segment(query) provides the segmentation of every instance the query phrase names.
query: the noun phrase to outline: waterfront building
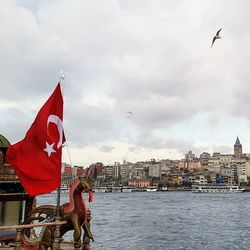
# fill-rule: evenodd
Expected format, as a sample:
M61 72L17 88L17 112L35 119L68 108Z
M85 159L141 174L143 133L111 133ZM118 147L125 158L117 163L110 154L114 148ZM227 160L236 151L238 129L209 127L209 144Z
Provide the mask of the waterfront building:
M184 159L183 159L179 161L178 164L178 169L187 169L187 165L186 162L188 162Z
M76 166L76 170L77 168L76 172L77 176L76 174L77 177L82 176L83 176L84 172L84 167L82 166Z
M237 183L233 180L235 179L231 176L223 176L224 182L222 183L230 185Z
M246 171L246 175L250 177L250 161L246 161L245 165Z
M233 167L235 166L225 165L221 167L220 171L220 175L223 176L233 176L235 173L235 167Z
M74 166L72 172L73 170L72 175L73 173L73 177L74 179L77 175L77 168L78 167Z
M146 179L132 179L128 181L128 185L131 186L142 188L144 188L150 186L151 183L150 180Z
M127 182L129 178L130 170L129 171L129 167L126 163L121 165L120 166L120 177L122 181L123 182Z
M178 175L173 175L172 178L171 182L172 186L180 186L182 183L182 176Z
M240 175L246 175L246 162L243 162L235 164L237 165L237 174Z
M232 179L232 183L238 183L238 166L234 164L232 165L227 165L221 166L220 175L220 176L225 177L226 177L226 176L231 178Z
M211 174L210 175L210 179L211 183L216 183L216 178L217 180L216 176L217 175L213 173Z
M206 178L204 177L206 176L200 175L196 177L195 180L195 184L207 184L208 182Z
M162 168L163 166L171 168L171 166L172 166L174 161L169 159L163 159L159 161L159 162Z
M193 160L189 162L188 165L188 169L190 170L194 170L195 169L196 170L201 169L201 165L200 161L196 160Z
M208 162L211 157L211 154L210 154L206 152L202 152L204 153L200 154L200 160L201 168L207 168L208 166Z
M138 162L134 164L131 169L131 179L148 179L149 174L148 173L148 168L144 162Z
M178 165L178 169L189 170L196 170L201 169L201 163L200 161L196 159L192 160L183 159L179 161Z
M233 156L228 154L226 155L220 155L219 158L219 163L221 164L230 165L230 164L232 161Z
M73 167L69 164L65 162L62 162L62 169L61 170L63 174L65 172L65 168L69 168L68 169Z
M79 176L82 176L84 172L84 170L83 166L74 166L73 169L73 178L75 178Z
M193 184L194 182L195 184L196 176L192 175L191 175L189 177L189 183Z
M219 152L214 152L212 155L213 158L219 158L220 154Z
M162 160L159 162L160 166L160 179L164 179L165 176L171 174L173 166L172 161L170 160Z
M113 171L114 177L115 179L119 179L120 177L120 168L121 164L119 162L115 162L113 167Z
M161 181L163 183L165 184L163 185L172 186L180 186L182 184L183 180L181 175L178 175L173 174L169 175L164 176L166 175L164 175Z
M200 159L208 160L211 156L211 154L207 152L202 152L204 153L200 154Z
M63 175L64 173L65 177L70 178L72 178L72 172L73 174L72 167L69 165L65 166L64 168Z
M161 170L160 164L157 162L153 162L149 164L148 163L149 177L150 178L160 178Z
M114 171L113 166L109 165L108 164L105 168L105 179L110 179L114 178Z
M104 163L98 162L97 163L93 163L88 167L91 168L91 177L94 179L104 179L105 175L105 168L103 164Z
M247 178L248 180L247 175L247 169L246 165L247 166L246 162L238 162L238 163L233 165L236 167L236 171L235 178L237 178L237 182L240 183L246 183L248 182Z
M70 187L72 183L73 178L72 177L72 173L73 173L72 169L70 165L66 165L64 168L64 172L63 170L62 174L61 187Z
M247 175L243 175L241 174L239 175L238 176L238 183L240 184L244 183L248 183L248 179Z
M72 185L73 179L72 178L68 178L63 175L62 174L61 187L65 189L70 187Z
M220 169L220 165L219 156L212 156L208 161L207 169L212 172L217 173L219 173Z

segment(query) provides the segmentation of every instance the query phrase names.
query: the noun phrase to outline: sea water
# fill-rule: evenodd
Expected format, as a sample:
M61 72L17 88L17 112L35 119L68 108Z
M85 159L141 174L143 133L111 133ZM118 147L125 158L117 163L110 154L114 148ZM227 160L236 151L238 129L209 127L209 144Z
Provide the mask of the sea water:
M92 244L93 249L97 250L101 249L106 250L187 250L223 250L240 249L238 250L250 249L250 192L231 194L197 194L190 192L135 192L131 193L98 193L94 194L94 201L88 204L87 194L84 194L87 206L91 209L92 214L91 229L95 240ZM56 194L38 196L38 205L45 204L56 204ZM69 201L67 193L61 196L61 204ZM68 239L72 239L72 231L63 236Z

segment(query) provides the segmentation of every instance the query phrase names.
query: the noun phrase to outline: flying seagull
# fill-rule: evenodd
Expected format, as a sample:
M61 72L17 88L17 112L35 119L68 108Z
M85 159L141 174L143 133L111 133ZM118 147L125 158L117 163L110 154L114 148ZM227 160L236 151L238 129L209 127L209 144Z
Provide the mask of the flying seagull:
M213 39L211 47L211 49L216 39L220 39L221 38L219 34L222 29L221 27L220 31L219 29L216 34L213 38Z
M128 118L132 115L134 114L130 111L125 112L127 113L127 118Z

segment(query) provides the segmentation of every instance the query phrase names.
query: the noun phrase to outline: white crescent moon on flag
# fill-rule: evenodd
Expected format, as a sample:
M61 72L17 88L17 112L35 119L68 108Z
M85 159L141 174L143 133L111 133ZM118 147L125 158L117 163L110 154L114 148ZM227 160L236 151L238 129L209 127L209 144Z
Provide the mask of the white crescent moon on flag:
M62 146L63 136L63 123L62 121L58 116L54 115L49 115L48 119L47 120L47 130L48 128L49 123L53 123L57 125L58 130L59 134L59 141L57 145L57 149L58 148ZM47 131L48 133L48 130Z

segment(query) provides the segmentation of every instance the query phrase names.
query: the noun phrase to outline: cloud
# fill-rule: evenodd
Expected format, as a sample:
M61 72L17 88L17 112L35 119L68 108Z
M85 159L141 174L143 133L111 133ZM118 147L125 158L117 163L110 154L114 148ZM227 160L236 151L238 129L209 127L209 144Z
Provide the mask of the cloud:
M99 149L100 151L105 152L110 152L115 148L112 146L106 145L102 145Z
M248 98L250 73L248 69L250 50L248 45L250 38L248 25L250 18L247 11L250 7L250 3L227 0L218 1L215 9L212 1L180 1L176 2L160 0L152 1L133 1L113 0L106 2L91 0L82 1L76 0L71 3L65 0L43 1L12 0L0 2L0 29L1 39L0 56L5 59L0 62L0 115L5 118L0 122L3 135L7 135L8 139L12 141L22 138L31 124L41 106L53 91L59 78L61 69L68 72L62 85L65 104L64 124L69 146L75 149L77 160L85 162L84 156L77 150L93 150L93 156L98 149L110 151L109 159L127 157L134 152L140 152L140 159L151 150L156 154L165 148L169 152L176 152L176 157L190 150L200 152L204 149L216 149L214 142L220 133L222 138L229 137L222 142L218 141L218 145L225 145L224 152L239 131L248 140L247 128L249 128L249 103ZM223 28L221 32L222 39L216 41L214 48L210 48L212 37L219 28ZM130 109L134 114L130 119L126 119L125 112ZM118 144L124 145L123 152L118 153L115 149ZM203 122L196 122L199 116L204 116ZM228 116L233 126L229 127ZM236 122L243 119L245 123Z

